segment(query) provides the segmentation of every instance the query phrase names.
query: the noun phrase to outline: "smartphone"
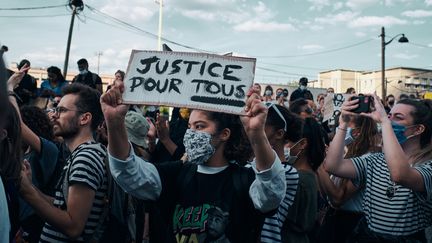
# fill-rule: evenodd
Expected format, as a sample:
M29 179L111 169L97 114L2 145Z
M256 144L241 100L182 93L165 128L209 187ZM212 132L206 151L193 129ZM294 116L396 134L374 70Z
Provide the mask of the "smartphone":
M352 100L359 99L358 106L356 109L352 110L352 112L357 113L368 113L371 111L371 107L373 103L373 97L371 96L355 96L350 99Z

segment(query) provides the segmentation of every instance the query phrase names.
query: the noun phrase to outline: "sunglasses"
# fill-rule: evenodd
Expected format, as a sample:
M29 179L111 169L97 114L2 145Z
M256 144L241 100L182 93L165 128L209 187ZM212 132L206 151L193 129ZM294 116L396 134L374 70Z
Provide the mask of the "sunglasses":
M284 130L286 133L287 129L287 124L285 119L282 114L279 110L277 106L276 107L275 103L268 102L266 103L265 104L268 109L269 109L273 107L273 108L278 115L284 123Z

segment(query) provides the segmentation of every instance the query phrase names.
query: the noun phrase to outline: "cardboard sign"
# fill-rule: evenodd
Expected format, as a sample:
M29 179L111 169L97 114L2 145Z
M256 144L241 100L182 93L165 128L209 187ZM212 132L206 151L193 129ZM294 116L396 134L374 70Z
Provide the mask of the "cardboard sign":
M323 122L328 121L329 121L329 125L334 125L336 117L340 114L340 110L343 103L347 98L351 96L352 95L346 94L338 93L336 94L327 94L324 101L324 107Z
M124 81L125 87L125 92L123 96L124 103L133 104L160 105L179 107L184 107L236 114L242 114L245 103L247 91L252 86L254 75L256 59L224 56L200 53L145 51L133 50L131 56Z

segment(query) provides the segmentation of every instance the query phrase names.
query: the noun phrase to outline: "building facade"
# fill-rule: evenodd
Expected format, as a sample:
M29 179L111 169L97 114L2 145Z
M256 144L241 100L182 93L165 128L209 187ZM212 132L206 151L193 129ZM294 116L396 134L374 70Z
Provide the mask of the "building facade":
M346 89L350 87L354 87L358 93L371 93L376 92L381 97L381 71L361 71L338 69L328 71L320 72L318 78L317 86L323 88L333 87L337 93L345 93ZM393 94L396 98L401 94L412 94L418 97L422 96L425 92L432 91L432 70L428 69L423 69L403 67L387 68L385 71L387 90L387 94Z

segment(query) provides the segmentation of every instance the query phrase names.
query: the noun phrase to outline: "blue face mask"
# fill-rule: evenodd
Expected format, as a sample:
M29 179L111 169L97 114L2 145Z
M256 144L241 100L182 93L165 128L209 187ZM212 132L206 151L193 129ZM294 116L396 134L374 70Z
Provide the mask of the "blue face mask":
M412 137L411 135L409 138L404 135L406 134L404 134L407 128L414 126L416 125L414 125L406 127L397 123L393 121L391 121L392 128L394 132L399 143L400 144L401 144L405 143L408 139Z

